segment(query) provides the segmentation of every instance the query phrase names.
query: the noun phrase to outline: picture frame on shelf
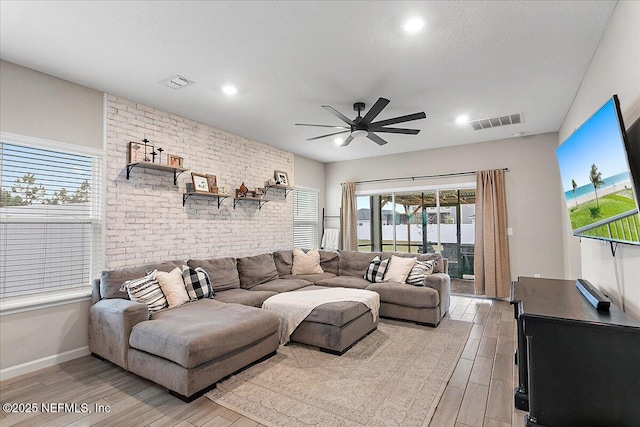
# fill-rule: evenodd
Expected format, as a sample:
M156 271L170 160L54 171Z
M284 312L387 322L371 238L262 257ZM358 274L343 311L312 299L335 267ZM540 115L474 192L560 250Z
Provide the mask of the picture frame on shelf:
M130 141L129 144L129 163L152 162L151 154L154 150L154 146L152 145Z
M183 158L179 156L171 154L167 154L167 165L169 166L183 168Z
M209 193L208 175L206 175L192 172L191 175L192 176L193 192L200 193Z
M276 185L289 186L289 181L287 172L281 171L276 171L278 170L274 171L274 175L275 183Z
M217 194L218 192L217 179L217 175L207 174L207 177L209 192Z

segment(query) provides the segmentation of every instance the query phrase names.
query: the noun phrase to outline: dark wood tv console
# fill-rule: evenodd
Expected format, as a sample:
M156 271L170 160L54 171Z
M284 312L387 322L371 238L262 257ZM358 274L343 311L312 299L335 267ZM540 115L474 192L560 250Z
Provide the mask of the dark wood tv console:
M640 322L627 315L612 303L609 312L597 311L577 289L575 281L521 277L511 285L511 296L518 332L516 357L519 382L515 390L515 406L530 413L524 418L527 426L564 427L581 426L640 426Z

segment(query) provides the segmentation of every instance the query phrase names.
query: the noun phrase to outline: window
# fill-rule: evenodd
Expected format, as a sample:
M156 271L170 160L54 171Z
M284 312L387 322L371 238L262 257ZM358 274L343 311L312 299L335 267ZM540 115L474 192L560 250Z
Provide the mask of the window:
M51 296L72 291L86 291L91 289L91 280L99 275L103 258L102 227L102 153L84 148L51 143L20 137L12 138L3 136L0 146L0 298L42 295Z
M318 212L318 190L297 187L293 190L294 210L294 247L304 249L318 248Z

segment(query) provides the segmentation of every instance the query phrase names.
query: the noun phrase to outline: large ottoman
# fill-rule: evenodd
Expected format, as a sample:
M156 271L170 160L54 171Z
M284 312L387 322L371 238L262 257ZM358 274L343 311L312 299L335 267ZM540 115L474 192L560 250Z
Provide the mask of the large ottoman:
M324 303L314 309L296 329L290 337L291 341L319 347L320 351L341 355L361 339L376 329L378 324L378 319L374 320L370 310L366 305L360 302L348 301ZM303 292L311 290L324 289L324 287L312 285L301 289L294 292Z

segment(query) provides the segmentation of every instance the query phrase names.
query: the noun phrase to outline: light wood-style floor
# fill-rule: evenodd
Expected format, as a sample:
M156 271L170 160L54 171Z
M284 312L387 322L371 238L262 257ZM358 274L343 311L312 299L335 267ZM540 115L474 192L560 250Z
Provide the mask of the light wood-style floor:
M168 394L165 389L125 371L108 362L87 356L0 383L0 400L1 404L35 402L88 404L91 414L84 413L82 407L78 407L76 412L65 412L44 414L0 412L1 427L15 426L177 426L181 427L198 426L223 426L248 427L261 425L202 397L188 404ZM452 296L450 318L474 323L469 340L431 421L430 427L510 427L522 427L524 413L513 409L514 366L513 355L515 344L515 323L512 309L507 302L458 296ZM109 408L109 412L97 412L95 407Z

